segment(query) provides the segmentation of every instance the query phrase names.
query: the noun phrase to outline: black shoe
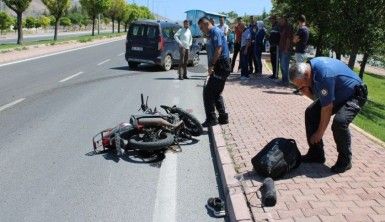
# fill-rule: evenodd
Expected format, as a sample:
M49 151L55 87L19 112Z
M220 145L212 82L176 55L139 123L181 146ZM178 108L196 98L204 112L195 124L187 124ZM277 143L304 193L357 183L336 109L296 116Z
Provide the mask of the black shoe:
M311 154L308 153L308 154L301 156L301 161L304 163L318 163L322 164L325 163L326 159L325 159L324 155L318 155L318 156Z
M183 78L181 77L179 77L179 80L183 80Z
M337 159L337 163L333 166L331 168L331 172L336 173L344 173L346 171L351 169L352 167L352 166L351 162L350 162L346 164L347 163L342 163L340 160L340 163Z
M217 217L221 217L226 215L225 209L225 205L224 201L219 198L215 197L217 198L209 198L207 202L207 208L211 210L214 214Z
M214 120L207 120L203 123L202 124L203 127L206 128L211 127L209 126L214 126L218 124L218 120L216 119Z
M270 79L276 79L278 78L273 75L268 78Z
M220 114L218 118L218 120L219 124L224 125L229 123L228 116L228 114L226 113L224 114Z
M185 76L184 75L183 79L189 79L189 77Z

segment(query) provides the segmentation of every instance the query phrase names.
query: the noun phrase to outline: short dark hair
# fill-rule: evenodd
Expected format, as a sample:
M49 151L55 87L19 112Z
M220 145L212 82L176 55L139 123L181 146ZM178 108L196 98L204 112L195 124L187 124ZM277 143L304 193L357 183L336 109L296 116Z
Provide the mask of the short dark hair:
M189 23L189 21L187 19L182 22L184 23Z
M238 17L238 18L236 19L240 21L244 19L242 17Z
M298 17L298 21L302 22L306 22L306 18L305 15L301 15Z
M208 17L204 16L205 17L201 17L198 21L198 24L200 24L205 21L208 22L210 22L210 19Z

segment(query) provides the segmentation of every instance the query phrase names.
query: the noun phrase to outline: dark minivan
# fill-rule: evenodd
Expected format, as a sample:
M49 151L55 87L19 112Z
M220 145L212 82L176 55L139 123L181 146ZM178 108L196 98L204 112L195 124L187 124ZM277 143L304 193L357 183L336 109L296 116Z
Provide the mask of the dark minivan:
M166 71L170 70L172 66L179 63L179 46L174 38L174 34L182 27L177 24L164 21L144 20L140 20L132 23L127 34L126 47L126 52L125 57L130 68L136 68L140 63L155 64L160 66ZM199 64L199 51L200 49L198 45L193 43L190 49L189 58L189 64L195 66Z

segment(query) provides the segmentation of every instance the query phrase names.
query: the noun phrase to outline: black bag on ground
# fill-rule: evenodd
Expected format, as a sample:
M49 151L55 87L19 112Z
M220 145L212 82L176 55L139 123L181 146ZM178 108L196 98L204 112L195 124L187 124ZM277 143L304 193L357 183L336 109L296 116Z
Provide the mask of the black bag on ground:
M254 168L259 175L266 177L270 177L274 179L281 178L291 170L298 167L301 161L301 155L296 144L295 140L291 139L279 138L275 138L264 147L251 161Z

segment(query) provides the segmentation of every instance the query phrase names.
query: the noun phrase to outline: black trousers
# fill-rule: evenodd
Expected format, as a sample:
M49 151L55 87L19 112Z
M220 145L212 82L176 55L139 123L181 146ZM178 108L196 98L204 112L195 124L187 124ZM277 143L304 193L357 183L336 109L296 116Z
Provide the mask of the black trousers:
M233 72L235 64L236 59L239 53L241 48L241 44L239 43L234 43L234 51L232 60L231 67L232 72Z
M215 109L216 108L220 116L226 114L224 101L223 98L222 93L224 89L225 85L226 79L221 79L217 78L212 75L213 76L210 76L203 90L203 97L206 116L207 121L208 120L213 120L217 118L216 116Z
M249 72L252 73L260 71L256 69L258 69L258 64L255 51L255 43L253 44L249 47L248 54L248 58ZM254 71L253 65L254 64L255 69Z
M180 55L180 59L179 63L178 72L180 78L183 77L183 78L187 77L187 70L188 60L189 50L182 47L179 48Z
M277 78L278 78L277 67L277 46L271 46L270 49L270 56L273 72L273 76Z
M343 161L343 163L350 163L352 158L351 145L351 136L349 128L349 125L354 119L366 102L367 98L367 90L365 85L361 85L356 87L356 92L354 96L350 99L338 105L333 108L333 114L335 114L332 125L332 130L334 139L336 143L338 153L339 153L338 157L339 161ZM310 144L309 140L313 134L317 131L320 123L321 109L321 105L319 100L316 100L306 109L305 116L306 134L309 146L309 154L324 156L323 143L322 139L318 144Z

